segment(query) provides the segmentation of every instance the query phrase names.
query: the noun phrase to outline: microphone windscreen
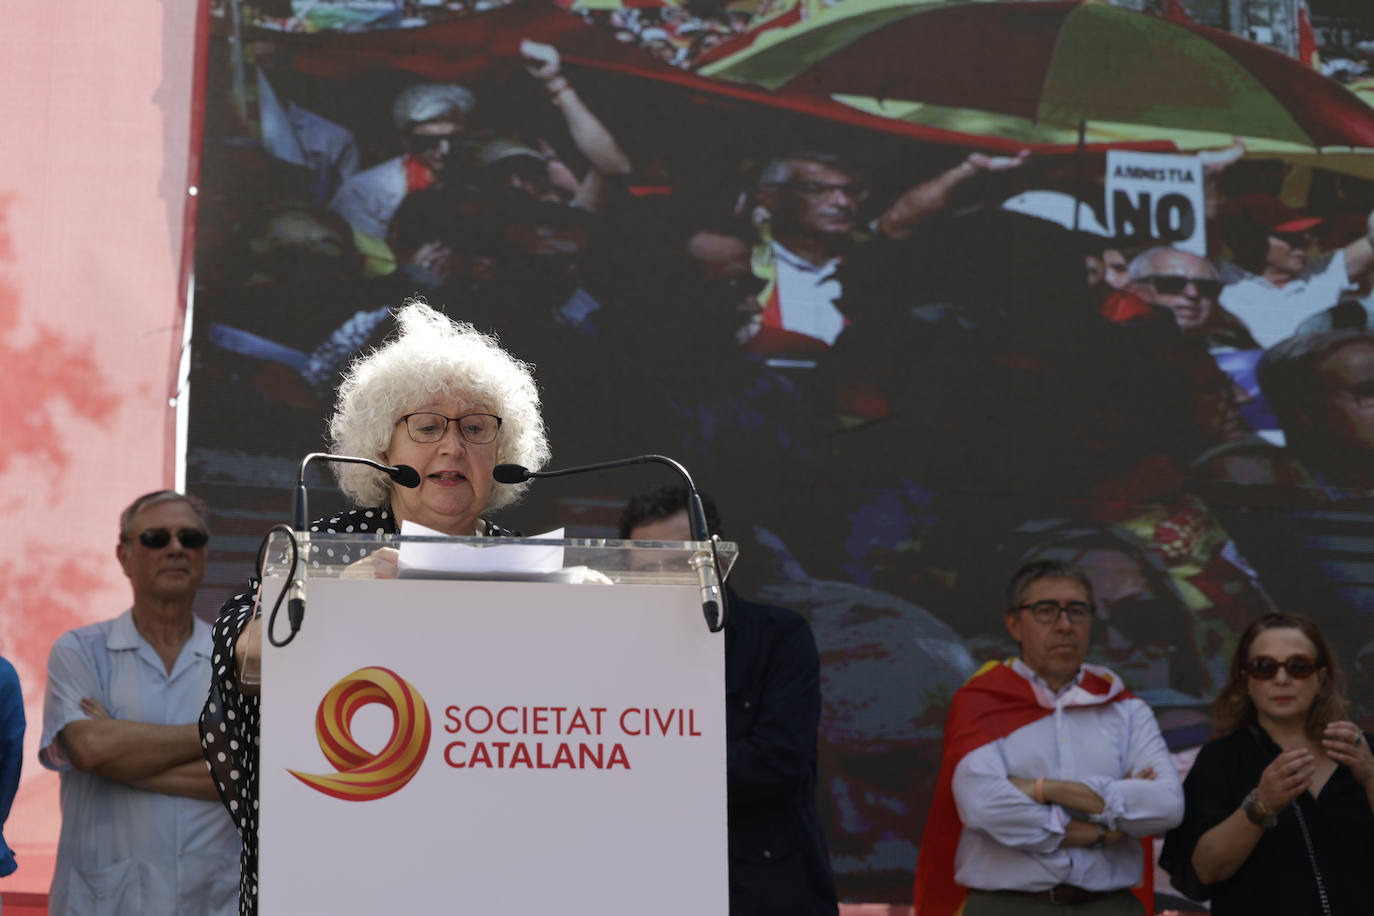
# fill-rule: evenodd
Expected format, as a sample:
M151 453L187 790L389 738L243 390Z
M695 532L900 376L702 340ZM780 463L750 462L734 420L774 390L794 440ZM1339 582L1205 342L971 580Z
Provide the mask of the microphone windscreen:
M388 471L389 476L399 485L409 488L415 488L419 486L421 479L417 471L413 467L402 464L396 466Z
M517 484L529 479L530 473L525 467L517 464L500 464L493 469L493 477L496 482L504 484Z

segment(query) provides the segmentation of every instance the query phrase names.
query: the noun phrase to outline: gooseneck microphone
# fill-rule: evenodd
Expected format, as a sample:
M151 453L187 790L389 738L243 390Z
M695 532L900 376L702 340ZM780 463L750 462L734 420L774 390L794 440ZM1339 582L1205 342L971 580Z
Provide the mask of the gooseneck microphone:
M418 487L421 481L419 473L412 467L406 465L388 466L376 461L364 458L326 453L310 453L305 456L300 463L293 510L293 529L304 534L308 519L305 474L308 466L317 460L332 463L350 463L364 465L385 473L395 482L402 486L409 488Z
M305 475L308 466L314 461L361 464L385 473L397 484L409 488L418 487L421 481L420 475L414 468L407 465L390 466L365 458L324 453L309 453L300 462L291 522L294 535L294 559L287 599L289 634L280 644L272 635L269 621L269 639L276 645L284 645L290 642L301 627L305 609L305 571L309 545L307 498Z
M699 552L691 558L690 563L697 573L703 612L709 630L714 633L724 628L728 611L724 598L716 555L715 540L708 529L704 507L699 493L690 475L684 466L675 460L661 455L642 455L634 457L547 471L531 471L521 465L507 464L497 465L493 470L493 480L505 484L516 484L532 479L559 477L640 464L655 463L665 464L675 470L687 487L689 494L687 512L692 540L711 543L711 552Z

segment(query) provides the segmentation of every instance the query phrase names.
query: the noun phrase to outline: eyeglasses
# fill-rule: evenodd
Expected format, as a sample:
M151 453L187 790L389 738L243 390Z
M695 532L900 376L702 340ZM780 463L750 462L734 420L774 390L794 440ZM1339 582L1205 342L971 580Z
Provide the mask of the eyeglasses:
M427 444L440 441L444 436L451 421L457 423L460 436L471 445L484 445L492 443L496 438L502 423L502 418L491 414L475 413L453 418L430 412L423 412L402 416L396 424L405 423L409 437L416 443Z
M1270 680L1276 676L1280 668L1285 669L1290 677L1297 679L1305 679L1313 675L1318 667L1316 661L1309 656L1299 654L1282 661L1266 656L1257 656L1249 660L1243 668L1250 677L1259 680Z
M208 543L209 537L208 533L202 530L194 528L183 528L173 532L165 528L150 528L139 533L136 538L144 547L156 550L166 547L174 535L182 547L188 550L195 550L203 547ZM123 536L121 540L133 540L134 536Z
M1067 616L1070 623L1080 625L1090 622L1094 615L1092 606L1086 602L1076 601L1061 602L1048 599L1018 606L1017 610L1029 610L1033 619L1040 624L1055 624L1062 613Z
M805 181L795 181L787 185L802 195L809 198L822 199L836 193L840 193L852 200L857 201L866 200L869 195L869 189L860 182L838 183L828 183Z
M1153 275L1143 278L1148 282L1160 293L1168 295L1178 295L1183 293L1188 284L1192 283L1200 297L1215 299L1223 287L1223 283L1219 280L1211 278L1171 275Z

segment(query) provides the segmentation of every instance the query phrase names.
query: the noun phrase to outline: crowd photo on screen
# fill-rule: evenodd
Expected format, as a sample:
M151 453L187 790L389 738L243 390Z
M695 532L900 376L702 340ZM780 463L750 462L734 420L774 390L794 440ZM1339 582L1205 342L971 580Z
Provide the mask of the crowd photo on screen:
M1213 702L1234 686L1257 619L1281 613L1312 621L1344 679L1342 724L1374 731L1374 157L1319 149L1374 147L1374 110L1354 92L1367 69L1354 33L1335 81L1290 55L1281 64L1304 72L1253 110L1311 132L1310 143L1210 123L1202 101L1191 128L1147 125L1135 112L1188 109L1189 92L1164 86L1166 63L1116 88L1108 114L1063 119L921 99L896 78L868 87L867 71L917 69L931 85L963 86L973 65L997 93L1029 82L1018 54L993 67L964 56L975 43L1008 48L1021 27L1058 56L1091 40L1126 49L1110 29L1175 29L1259 67L1281 53L1168 12L1192 4L1024 3L600 2L236 3L211 3L195 259L186 490L205 500L219 549L194 600L205 620L251 575L259 536L282 515L302 455L324 449L341 382L398 331L397 310L410 301L473 327L534 368L548 440L558 467L654 452L681 460L720 507L742 557L730 584L753 601L794 611L810 626L820 666L815 806L839 901L909 904L925 824L940 797L951 702L983 665L1028 652L1003 589L1016 570L1049 565L1051 583L1081 573L1095 613L1081 659L1110 670L1152 718L1132 725L1155 776L1151 831L1194 789L1169 783L1218 737ZM625 499L655 480L583 475L501 512L502 527L616 538ZM1198 179L1191 227L1122 218L1109 166L1120 152L1185 156ZM1159 907L1200 908L1160 869L1154 881ZM1326 105L1341 131L1328 137L1303 120ZM316 515L353 504L321 485ZM866 51L850 53L837 22L863 34ZM1061 61L1040 61L1036 73L1089 73ZM922 29L921 15L966 17Z

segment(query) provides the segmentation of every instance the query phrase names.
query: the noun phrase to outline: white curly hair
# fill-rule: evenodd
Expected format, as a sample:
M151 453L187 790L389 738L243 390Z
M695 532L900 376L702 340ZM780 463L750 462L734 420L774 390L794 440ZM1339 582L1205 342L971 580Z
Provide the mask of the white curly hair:
M390 444L397 418L436 398L455 397L479 401L503 419L497 441L496 463L516 463L535 470L547 463L550 453L536 385L530 366L507 353L496 340L465 322L455 322L418 299L408 300L395 314L400 330L379 348L352 361L342 381L329 429L334 452L380 460ZM390 502L390 478L362 465L338 464L334 466L341 490L362 507L380 506ZM528 482L515 485L494 483L486 508L495 509L517 502L528 486Z

